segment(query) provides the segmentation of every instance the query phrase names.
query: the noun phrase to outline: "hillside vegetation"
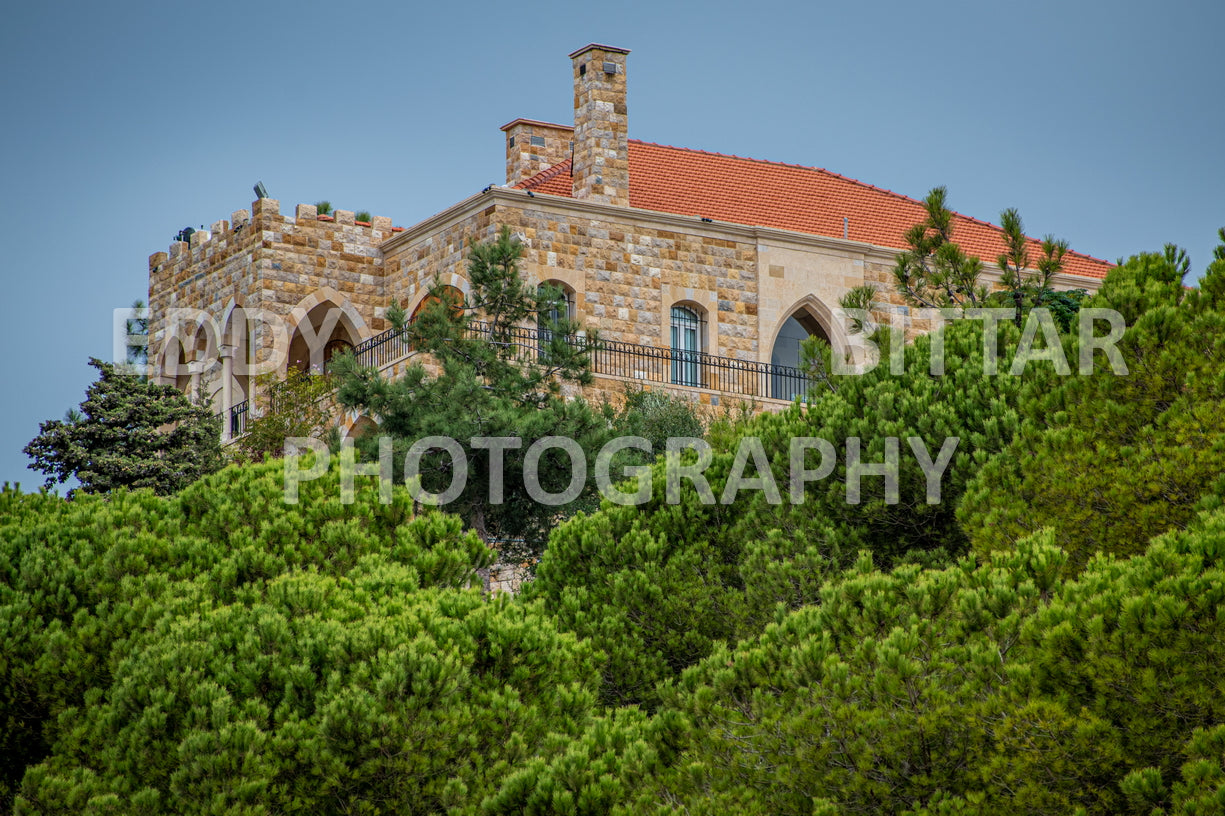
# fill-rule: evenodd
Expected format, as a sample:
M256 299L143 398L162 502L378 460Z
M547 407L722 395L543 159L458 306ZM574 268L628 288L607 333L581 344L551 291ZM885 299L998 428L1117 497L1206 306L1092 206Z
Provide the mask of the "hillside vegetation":
M483 595L479 576L492 554L458 517L415 506L401 485L385 505L366 476L346 503L337 470L301 484L297 504L284 501L282 461L229 467L169 496L123 490L65 500L46 493L0 492L0 807L17 814L755 814L1136 814L1225 814L1225 325L1225 246L1194 290L1181 285L1187 268L1176 251L1138 256L1119 266L1085 307L1117 310L1127 326L1117 346L1129 370L1120 377L1098 351L1092 373L1078 373L1082 339L1073 320L1056 338L1072 373L1041 359L1010 375L1025 329L1005 320L994 329L1001 373L986 373L983 321L955 320L941 334L945 372L932 374L933 337L904 348L904 368L835 378L812 403L710 430L712 503L688 480L670 502L667 462L651 464L649 502L576 515L553 530L534 580L519 598ZM742 490L719 502L745 438L758 438L779 502L765 489ZM833 450L832 468L792 489L794 438L812 439L804 466L815 471L821 450ZM958 439L940 479L938 501L912 438L934 456L947 438ZM852 463L851 438L862 463L880 463L900 439L896 487Z

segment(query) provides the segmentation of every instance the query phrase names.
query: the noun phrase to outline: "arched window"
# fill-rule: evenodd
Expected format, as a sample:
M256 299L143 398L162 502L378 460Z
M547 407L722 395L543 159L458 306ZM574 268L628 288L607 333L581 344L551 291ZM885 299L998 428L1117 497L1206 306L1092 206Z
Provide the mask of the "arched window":
M414 321L429 305L440 302L439 294L453 305L453 312L460 313L464 307L464 296L461 290L449 284L444 284L436 295L433 291L421 300L413 311L410 317L410 322Z
M574 291L563 283L550 280L539 285L537 291L539 297L538 330L541 343L546 343L551 339L553 327L559 322L575 319L575 300ZM550 296L546 301L546 295Z
M673 306L671 310L671 324L670 333L672 357L672 383L693 386L701 386L700 356L701 358L703 322L695 311L685 306Z

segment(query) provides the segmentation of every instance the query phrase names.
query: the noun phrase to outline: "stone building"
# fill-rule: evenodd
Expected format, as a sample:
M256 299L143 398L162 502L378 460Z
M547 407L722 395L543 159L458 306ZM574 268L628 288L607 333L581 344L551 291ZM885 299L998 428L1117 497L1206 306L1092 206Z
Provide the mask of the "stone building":
M186 389L204 388L219 410L233 415L227 431L239 430L255 372L321 364L338 349L355 345L362 360L391 372L404 363L383 316L393 302L413 314L435 277L465 292L465 248L473 241L490 240L504 224L519 236L526 249L522 272L530 280L562 287L568 309L608 341L595 363L596 392L621 393L628 384L673 389L705 404L750 397L765 407L781 405L804 387L797 365L800 340L817 333L845 352L851 340L836 313L839 297L863 283L879 290L872 309L879 322L902 324L910 336L927 328L893 291L891 272L905 229L924 218L921 202L820 169L683 149L628 138L627 49L591 44L570 55L574 87L574 124L565 126L521 118L505 125L507 182L485 189L406 229L383 216L361 223L345 210L326 217L309 205L298 205L292 217L281 214L278 201L265 198L150 257L150 357L156 374ZM958 215L954 236L966 251L992 260L1005 248L999 229L988 223ZM1111 264L1070 252L1058 287L1095 290ZM986 282L998 281L999 270L988 264Z

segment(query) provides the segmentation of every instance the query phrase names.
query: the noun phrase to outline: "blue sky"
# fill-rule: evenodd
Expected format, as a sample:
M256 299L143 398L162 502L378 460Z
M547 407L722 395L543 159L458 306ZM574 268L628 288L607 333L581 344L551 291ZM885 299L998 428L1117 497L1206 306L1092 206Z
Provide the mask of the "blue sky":
M44 419L63 417L93 379L88 356L109 357L111 311L147 294L147 255L165 249L179 228L212 223L249 204L259 179L290 215L294 204L324 199L410 225L504 177L502 124L519 116L569 123L572 102L568 52L592 41L632 48L628 71L631 138L822 167L917 198L943 183L956 210L994 222L1003 207L1019 207L1030 234L1064 236L1075 249L1112 260L1173 242L1189 250L1196 273L1206 265L1225 217L1224 5L1217 0L1154 2L786 2L451 3L227 2L177 4L164 2L20 3L7 10L0 34L0 188L8 207L0 225L4 357L0 423L0 480L40 485L21 451Z

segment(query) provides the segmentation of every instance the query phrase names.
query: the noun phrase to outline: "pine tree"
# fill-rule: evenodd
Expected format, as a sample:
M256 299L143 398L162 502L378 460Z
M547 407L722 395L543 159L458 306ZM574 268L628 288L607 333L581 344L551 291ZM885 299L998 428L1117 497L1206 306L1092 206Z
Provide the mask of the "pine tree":
M1015 311L1014 322L1020 328L1029 310L1038 307L1050 309L1064 332L1072 329L1072 320L1086 294L1084 290L1056 291L1052 286L1053 279L1063 268L1068 248L1067 242L1048 235L1041 242L1042 253L1032 266L1021 216L1015 208L1004 209L999 216L1006 249L995 259L1001 271L1000 289L992 293L982 281L983 264L978 257L966 254L954 240L954 213L947 208L947 188L932 188L923 204L927 216L905 232L907 250L897 255L894 271L895 288L909 304L926 308L1012 307Z
M559 505L544 504L532 498L527 489L528 449L537 441L554 435L576 441L590 463L609 432L607 419L579 398L563 399L560 385L590 383L590 353L599 339L566 315L549 320L561 293L551 287L533 288L520 277L519 264L524 248L505 227L492 242L473 244L467 257L471 293L459 300L450 288L436 281L426 305L411 323L405 323L403 313L393 309L390 315L420 359L400 379L387 380L371 369L362 370L349 358L340 358L331 368L339 383L338 398L344 407L369 411L380 419L380 433L394 437L395 462L402 462L411 443L432 435L455 439L461 446L468 475L465 489L446 509L459 515L486 540L521 540L537 552L557 520L573 512L581 498L595 489L590 471L580 493ZM544 492L560 495L571 482L571 462L565 453L555 448L545 451L534 471ZM443 451L431 451L421 460L422 489L439 494L453 481L452 458ZM516 448L505 450L502 476L491 485L491 450L471 444L477 437L510 437L520 440ZM366 441L366 455L375 456L376 440ZM500 502L491 500L491 487L503 494ZM543 330L533 333L525 328L540 325Z
M983 306L988 296L988 290L979 280L983 267L980 258L965 254L953 239L954 213L946 207L947 189L943 186L932 189L924 201L925 219L907 230L904 236L908 249L897 256L894 272L896 289L910 304L930 308Z
M1112 725L1129 769L1154 768L1167 784L1175 780L1188 755L1183 751L1197 729L1212 730L1225 721L1225 697L1220 692L1220 667L1225 661L1225 620L1219 612L1225 602L1225 572L1221 557L1225 543L1225 513L1220 510L1197 515L1184 530L1155 538L1141 555L1126 559L1097 557L1026 624L1019 646L1033 657L1035 687L1039 692ZM1149 814L1149 806L1132 812ZM1134 780L1126 786L1136 793Z
M1215 260L1204 277L1204 293L1185 289L1181 283L1189 268L1184 254L1171 246L1162 253L1142 254L1113 270L1089 305L1119 311L1128 325L1117 347L1128 372L1118 373L1100 354L1091 373L1067 378L1034 379L1017 405L1025 421L1017 438L976 475L958 515L978 552L1004 548L1044 527L1052 528L1058 543L1069 551L1069 569L1080 570L1094 553L1138 554L1152 537L1187 524L1211 482L1225 469L1225 388L1225 306L1213 296L1225 274L1225 261ZM1069 360L1080 356L1074 341L1066 343Z
M833 813L912 813L954 799L977 803L973 813L1072 813L1078 806L1109 814L1119 797L1108 786L1119 778L1116 735L1106 723L1031 694L1028 679L1035 670L1028 655L1016 647L1025 625L1057 587L1063 557L1051 545L1034 541L1033 546L977 567L969 559L939 572L908 565L888 574L875 570L867 557L821 590L820 603L796 611L767 628L759 638L733 646L721 646L666 693L666 710L674 709L689 722L688 741L678 762L653 778L656 798L690 808L715 800L748 814L808 813L817 799Z
M490 550L454 517L432 512L415 516L407 491L395 487L390 504L381 503L379 489L357 489L346 503L336 466L319 479L301 482L297 503L286 503L284 464L278 461L224 469L167 498L144 491L79 496L70 502L48 494L0 493L0 781L0 810L25 771L49 756L76 780L57 790L91 790L107 758L163 766L179 756L188 764L193 751L154 750L118 739L125 728L153 739L173 739L174 731L142 732L142 721L121 715L95 722L108 736L73 760L66 751L81 744L80 717L93 717L128 660L146 647L160 654L203 647L182 633L184 619L199 625L205 609L241 622L240 630L218 635L217 655L236 642L225 637L252 638L267 645L267 653L218 656L238 672L272 673L250 686L231 686L301 701L327 679L323 654L340 670L348 661L341 640L314 653L330 635L323 619L303 626L301 642L283 642L284 623L259 631L260 610L270 605L282 619L311 608L334 609L338 620L346 615L408 615L399 600L419 590L446 590L436 601L415 601L415 607L443 606L477 584L476 570L489 564ZM188 694L189 682L176 699L158 698L189 719L209 710ZM169 685L160 679L145 688L129 675L124 693L158 695ZM116 770L110 780L122 786L135 784L138 778ZM195 675L205 695L220 678ZM179 802L165 812L190 812L190 803ZM458 648L475 650L480 634L465 634L473 643ZM271 588L279 580L286 594L277 597ZM228 748L241 758L243 747L237 742ZM297 663L288 659L288 650L299 649ZM459 597L460 608L478 605ZM289 736L293 722L281 721ZM213 783L225 786L224 772Z
M552 734L574 736L586 719L592 702L592 649L556 631L538 611L504 601L489 603L476 591L417 590L414 571L373 556L339 577L299 571L272 578L262 590L225 603L204 599L191 614L163 618L151 632L136 639L109 687L92 697L90 705L63 718L68 727L49 758L26 773L17 800L17 812L78 813L86 801L94 813L110 807L146 814L287 813L450 813L495 786L508 771L534 756Z
M652 467L650 500L638 506L616 506L606 502L599 513L570 521L555 531L527 594L543 603L567 628L593 640L608 657L602 693L606 703L657 705L657 686L707 656L717 641L732 642L759 634L780 608L797 608L814 602L822 580L852 563L860 549L869 549L883 567L911 559L940 564L967 551L969 543L954 513L967 482L989 455L1005 448L1018 426L1014 405L1025 378L986 374L982 323L959 320L942 331L944 374L931 374L934 338L923 337L904 349L904 373L894 376L886 362L867 374L842 378L837 390L808 405L758 417L721 442L704 474L714 496L709 504L689 481L682 481L676 502L668 501L667 467L659 461ZM781 504L759 489L740 492L728 505L720 502L742 439L759 439ZM797 438L816 438L829 445L835 459L827 476L806 483L796 504L791 497L791 442ZM898 458L896 497L881 477L862 477L856 503L848 502L847 485L855 470L847 462L847 439L857 439L862 463L882 463L892 438L907 454ZM939 500L928 502L929 481L906 439L920 439L934 460L951 438L957 440L941 478ZM999 325L999 347L1005 360L1018 340L1015 326ZM815 470L820 452L811 450L803 466Z
M1061 330L1067 332L1073 330L1073 321L1087 293L1084 289L1057 291L1052 287L1053 279L1063 268L1068 248L1068 242L1046 235L1041 242L1042 254L1031 271L1027 243L1022 220L1017 210L1010 208L1000 212L1001 225L1007 249L997 257L997 263L1001 271L1001 291L994 293L990 299L991 305L1011 307L1015 312L1014 322L1020 327L1031 309L1040 307L1049 309Z
M88 388L85 401L64 419L41 422L39 434L23 450L34 461L28 466L47 474L46 487L77 478L84 493L100 493L122 488L150 488L161 494L174 493L221 466L220 421L206 408L194 405L173 386L153 384L143 377L122 373L112 364L91 358L90 365L99 370L99 379Z

